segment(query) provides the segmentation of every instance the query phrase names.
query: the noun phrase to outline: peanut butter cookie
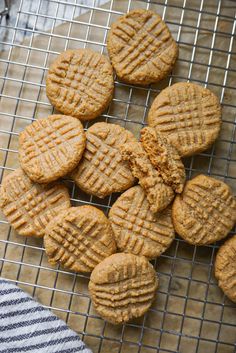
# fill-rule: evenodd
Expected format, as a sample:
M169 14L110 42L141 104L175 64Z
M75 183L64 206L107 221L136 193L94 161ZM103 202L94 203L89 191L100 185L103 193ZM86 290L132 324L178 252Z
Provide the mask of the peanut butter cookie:
M221 127L221 107L218 99L210 90L198 85L192 83L182 82L173 85L165 89L155 98L148 115L148 124L156 129L161 133L167 137L171 144L175 146L181 157L188 156L198 153L208 148L217 138Z
M136 141L124 144L121 148L122 158L129 163L133 176L137 178L147 197L152 212L156 212L161 211L167 207L174 198L174 193L171 187L165 184L163 180L158 171L154 168L149 159L141 143Z
M77 272L88 272L92 271L94 267L108 256L112 255L116 250L116 245L114 236L111 228L110 223L102 211L92 206L81 206L77 207L72 207L59 213L50 223L46 229L46 234L44 238L44 244L49 263L54 264L59 263L63 265L64 267Z
M113 66L119 78L128 83L140 85L147 85L151 83L157 82L166 77L171 70L178 56L178 48L167 26L158 14L149 10L139 9L131 11L125 15L120 17L117 21L113 23L108 35L107 48Z
M155 297L158 281L154 268L144 257L140 257L132 254L119 253L110 256L96 266L91 275L89 285L89 289L93 305L95 309L102 318L114 324L121 324L138 317L142 316L150 307Z
M222 290L232 301L236 303L236 235L226 241L220 248L217 254L215 262L215 277L217 278L219 286Z
M113 205L109 213L109 218L116 240L118 248L123 252L132 253L136 255L142 255L150 259L160 256L171 244L175 235L171 217L171 207L167 207L164 211L154 214L151 210L150 205L143 190L140 186L134 186L122 194Z
M236 201L229 186L222 181L203 175L199 175L186 183L182 194L176 196L173 204L172 213L173 221L176 232L185 240L189 243L196 245L204 245L213 243L227 236L228 232L232 229L236 220Z
M32 182L24 172L19 168L7 176L3 181L0 192L0 206L4 214L13 227L20 235L27 236L43 237L45 234L45 228L50 221L62 210L70 208L70 200L67 188L63 184L55 183L46 185L42 185Z
M90 49L78 49L74 50L68 50L59 55L50 67L46 81L46 93L49 100L56 109L66 115L70 115L83 120L90 120L96 118L105 110L112 98L114 86L113 73L112 67L109 61L105 56L93 51Z
M141 130L141 142L152 164L158 171L167 185L171 186L173 190L177 193L182 193L183 189L186 178L185 169L178 152L176 148L170 144L168 140L160 133L155 129L150 127L146 127Z
M55 180L65 175L75 168L81 159L85 147L86 137L81 122L77 119L72 117L60 115L52 115L47 118L36 120L21 133L19 139L19 159L22 168L33 181L40 183L47 183Z
M87 140L86 147L82 160L79 165L72 174L72 177L78 186L87 193L102 198L114 192L121 192L127 189L133 185L135 180L130 170L128 163L122 160L122 157L120 151L120 146L129 141L136 141L132 133L126 130L122 127L118 125L101 122L93 125L87 130L86 135Z

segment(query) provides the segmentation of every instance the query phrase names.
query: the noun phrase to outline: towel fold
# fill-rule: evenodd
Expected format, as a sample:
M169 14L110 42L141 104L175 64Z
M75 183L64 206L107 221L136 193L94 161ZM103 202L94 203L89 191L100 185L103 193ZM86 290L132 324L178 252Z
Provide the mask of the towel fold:
M21 353L25 352L36 353L92 353L81 340L77 334L73 331L61 320L51 312L38 303L31 297L19 288L7 280L0 279L0 353Z

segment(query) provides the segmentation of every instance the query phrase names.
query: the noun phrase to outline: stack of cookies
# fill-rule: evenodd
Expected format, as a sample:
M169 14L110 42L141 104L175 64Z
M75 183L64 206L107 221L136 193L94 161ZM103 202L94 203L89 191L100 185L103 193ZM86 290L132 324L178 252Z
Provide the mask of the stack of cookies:
M93 124L85 133L81 122L99 117L111 100L114 88L113 67L119 79L131 84L144 85L159 81L171 71L178 55L178 48L168 28L159 15L148 10L134 10L120 18L111 26L107 46L111 62L104 56L88 49L68 50L60 55L50 67L46 82L47 97L60 114L35 121L19 135L19 159L21 167L6 177L2 184L0 195L0 205L9 222L20 235L27 236L43 237L48 261L53 265L58 263L70 270L78 272L92 272L89 287L94 307L103 318L114 324L124 323L145 313L151 305L155 297L158 281L155 270L149 261L159 256L168 249L175 237L175 231L188 243L196 245L210 244L227 236L236 221L236 201L230 189L224 182L201 174L187 182L182 158L205 150L213 143L219 134L221 123L221 109L218 99L211 91L196 84L181 82L164 89L155 99L148 114L148 126L140 130L140 142L130 132L118 125L101 122ZM219 280L219 284L229 298L236 301L236 235L219 250L216 261L216 276ZM107 219L102 211L90 205L71 208L68 190L58 179L69 175L81 190L96 197L103 198L114 193L122 193L112 206Z

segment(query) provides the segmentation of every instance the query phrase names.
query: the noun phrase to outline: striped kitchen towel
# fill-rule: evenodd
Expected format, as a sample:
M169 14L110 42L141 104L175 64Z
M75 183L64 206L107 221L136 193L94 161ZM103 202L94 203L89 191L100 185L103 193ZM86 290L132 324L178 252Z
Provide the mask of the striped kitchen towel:
M81 340L77 334L73 331L61 320L47 309L42 306L18 287L6 280L0 279L0 353L21 353L25 352L36 353L92 353Z

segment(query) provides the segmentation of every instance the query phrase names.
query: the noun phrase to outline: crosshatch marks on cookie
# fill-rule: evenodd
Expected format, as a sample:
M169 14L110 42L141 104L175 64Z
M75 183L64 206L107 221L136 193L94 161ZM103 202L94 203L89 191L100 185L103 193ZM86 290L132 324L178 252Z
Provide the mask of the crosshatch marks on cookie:
M155 298L158 281L155 270L145 257L141 257L132 254L118 253L110 256L100 263L93 271L90 278L89 289L93 305L98 314L106 320L114 324L121 324L138 317L142 316L149 308Z
M120 146L129 141L136 141L132 133L118 125L101 122L93 125L87 130L86 135L87 140L84 155L79 165L72 174L72 177L80 188L87 193L102 198L114 192L121 192L129 188L134 184L135 180L130 170L128 163L122 160L120 150Z
M60 212L56 218L50 223L46 230L46 234L44 238L44 243L49 262L52 264L60 263L66 268L78 272L91 272L96 265L116 251L116 245L114 236L110 224L108 220L102 211L92 206L81 206L77 207L72 207L67 210Z
M67 188L63 184L57 183L45 185L37 184L31 181L22 169L17 169L6 177L3 181L0 192L0 206L4 214L13 227L20 235L29 236L43 237L45 233L45 228L50 221L57 215L59 211L66 209L70 207L70 200Z
M199 175L186 183L183 193L181 195L177 195L174 201L172 211L173 223L177 233L190 244L199 245L211 244L227 236L227 235L234 225L236 221L236 201L231 190L228 185L221 181L204 175Z
M218 98L209 90L199 85L185 82L181 82L173 85L165 89L155 98L148 115L148 124L156 129L161 133L168 137L169 141L176 147L181 157L189 156L207 149L215 140L219 133L221 125L221 107Z
M73 117L61 115L52 115L44 119L40 119L35 121L31 124L20 134L19 141L19 155L20 163L22 168L33 181L40 183L47 183L55 180L65 175L75 168L82 156L85 147L86 137L81 122L77 119Z
M236 235L234 235L223 244L218 251L215 262L215 276L218 280L218 285L223 291L232 301L236 303Z
M115 22L112 25L108 35L107 48L114 68L119 78L129 83L134 84L147 85L151 83L156 82L164 78L171 70L178 56L178 48L168 28L159 15L149 10L140 9L136 9L121 17Z
M109 213L109 218L116 240L118 248L123 252L132 253L136 255L142 255L150 259L160 256L171 244L174 239L175 234L171 216L171 207L167 207L164 211L158 213L154 213L151 211L149 203L143 190L140 186L134 186L122 194L113 205Z
M71 115L83 120L90 120L96 118L105 110L112 98L114 86L113 73L112 67L109 61L105 56L93 51L90 49L77 49L75 50L68 50L59 55L50 67L46 82L46 91L48 98L55 107L61 112L67 115Z

